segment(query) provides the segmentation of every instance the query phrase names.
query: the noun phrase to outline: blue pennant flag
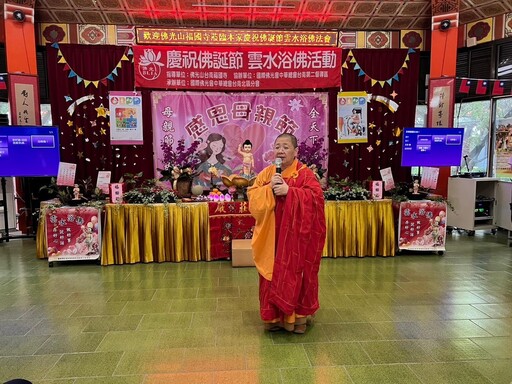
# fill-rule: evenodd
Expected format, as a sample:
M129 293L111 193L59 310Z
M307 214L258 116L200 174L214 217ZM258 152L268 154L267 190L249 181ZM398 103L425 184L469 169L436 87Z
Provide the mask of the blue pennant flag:
M79 84L83 81L83 77L82 79L81 77L77 75L77 84Z
M114 69L114 70L110 73L115 75L118 76L117 71L117 67L115 68Z
M391 78L385 81L390 85L392 84L393 79Z
M358 75L360 77L365 75L365 73L361 68Z
M396 81L399 81L399 75L397 74L395 74L395 77L394 75L392 79Z
M51 47L58 49L59 48L59 44L56 42L52 44Z
M70 70L70 72L68 76L68 78L71 78L77 76L77 74L72 70Z
M114 81L113 75L111 74L109 74L106 78L111 81Z
M356 70L361 68L358 63L355 63L354 68Z
M409 54L417 52L412 48L409 48L408 53Z
M127 54L129 55L133 55L133 52L131 48L130 47Z

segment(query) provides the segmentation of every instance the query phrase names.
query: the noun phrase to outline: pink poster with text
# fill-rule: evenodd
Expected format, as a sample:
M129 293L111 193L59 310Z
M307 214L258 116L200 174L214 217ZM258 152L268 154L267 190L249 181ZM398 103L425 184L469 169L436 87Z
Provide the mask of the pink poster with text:
M238 174L242 171L242 157L238 152L238 146L248 139L252 144L252 153L254 157L254 168L257 173L273 161L273 142L280 133L293 133L300 142L305 141L312 143L321 138L324 138L324 146L327 150L327 129L328 118L327 93L241 93L229 94L217 92L198 93L190 92L152 92L152 112L154 136L154 157L155 177L161 177L156 168L163 168L161 146L162 141L176 144L177 140L184 138L187 144L197 140L201 141L197 152L202 154L203 163L198 166L197 172L206 173L213 165L223 175ZM211 153L210 146L215 141L221 148L221 155L207 157ZM204 178L197 177L194 182L200 184Z

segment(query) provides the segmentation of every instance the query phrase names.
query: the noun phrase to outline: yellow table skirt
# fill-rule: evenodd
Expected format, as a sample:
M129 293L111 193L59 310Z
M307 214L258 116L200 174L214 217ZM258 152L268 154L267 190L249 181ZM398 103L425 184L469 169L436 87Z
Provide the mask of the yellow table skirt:
M148 262L209 261L209 242L208 207L207 203L191 203L189 204L157 204L153 205L109 204L105 205L105 223L103 232L102 253L101 261L102 265Z
M323 252L323 256L331 257L356 256L360 257L367 256L395 256L395 233L392 200L374 200L372 201L326 201L325 207L327 234Z

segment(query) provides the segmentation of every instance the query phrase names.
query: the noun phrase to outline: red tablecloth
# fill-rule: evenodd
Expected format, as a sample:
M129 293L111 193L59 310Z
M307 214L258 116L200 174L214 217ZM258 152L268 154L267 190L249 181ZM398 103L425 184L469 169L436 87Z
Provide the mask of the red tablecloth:
M210 247L210 257L212 260L219 259L231 258L231 239L248 239L252 238L255 221L248 211L248 202L209 202Z

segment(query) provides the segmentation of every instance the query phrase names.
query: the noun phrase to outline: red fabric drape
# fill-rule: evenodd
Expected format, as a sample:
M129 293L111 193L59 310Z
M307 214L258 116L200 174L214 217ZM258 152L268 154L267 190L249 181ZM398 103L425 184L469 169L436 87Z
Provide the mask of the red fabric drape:
M401 144L402 134L396 136L398 127L402 132L404 127L413 127L415 120L415 110L417 102L417 89L419 74L419 53L411 53L407 66L399 77L399 81L393 81L391 85L385 84L383 88L378 84L372 86L370 81L365 81L365 76L359 76L359 70L354 70L354 65L348 62L348 69L343 69L342 80L342 87L344 92L357 91L365 91L370 94L383 96L391 99L400 104L398 109L394 114L382 103L375 101L370 102L368 110L368 121L376 126L368 129L368 143L356 144L336 144L337 135L336 126L337 122L336 93L332 89L329 93L330 116L329 141L330 146L329 167L329 176L336 175L362 181L370 177L374 180L381 180L379 169L390 167L392 168L395 181L405 181L409 179L410 168L401 168ZM403 64L409 50L393 49L353 49L352 53L360 66L369 77L378 80L386 80L393 77ZM342 50L342 63L345 62L349 50ZM397 94L393 99L392 95L393 91ZM372 151L368 150L371 145Z
M76 180L81 180L90 176L95 185L98 170L112 170L112 181L115 182L126 173L134 173L143 172L145 178L153 178L153 159L150 98L149 91L143 91L143 107L144 145L110 146L109 118L98 116L97 108L101 106L109 108L108 91L130 91L134 89L134 71L132 61L124 61L113 77L114 81L107 80L106 86L100 82L96 88L92 83L86 88L83 81L77 84L77 77L69 77L70 72L63 63L59 63L58 51L60 50L69 67L80 77L87 80L102 80L111 73L127 51L127 47L106 45L98 46L67 44L60 44L57 48L47 45L48 75L51 99L53 123L60 128L61 161L77 164ZM93 100L87 100L76 106L74 113L68 113L68 108L75 100L88 95L94 96Z

